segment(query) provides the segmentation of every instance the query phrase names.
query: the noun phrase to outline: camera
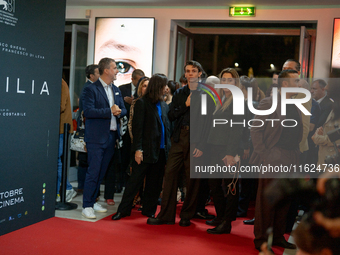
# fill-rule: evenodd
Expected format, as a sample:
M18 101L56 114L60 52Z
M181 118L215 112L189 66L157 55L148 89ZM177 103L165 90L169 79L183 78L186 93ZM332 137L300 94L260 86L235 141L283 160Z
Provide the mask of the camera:
M327 134L330 140L334 145L335 151L337 152L333 155L330 155L325 158L325 163L328 164L332 164L332 165L336 164L340 164L340 155L338 149L338 147L335 142L340 139L340 129L337 125L336 129L329 132Z
M268 186L265 192L265 196L267 197L268 201L273 207L278 205L286 199L294 198L298 197L303 203L314 211L319 211L323 213L326 217L333 218L340 217L340 180L337 178L333 178L328 180L325 185L325 193L322 197L318 192L317 193L315 180L311 179L307 180L300 178L294 179L278 179L271 182Z

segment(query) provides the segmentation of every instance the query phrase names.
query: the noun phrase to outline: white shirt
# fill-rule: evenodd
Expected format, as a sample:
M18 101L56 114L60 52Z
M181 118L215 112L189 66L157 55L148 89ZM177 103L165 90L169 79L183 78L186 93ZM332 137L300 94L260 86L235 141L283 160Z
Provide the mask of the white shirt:
M134 95L136 90L136 86L134 86L134 85L131 81L131 96L133 96Z
M320 104L321 103L324 98L325 98L327 94L326 95L318 100L316 101Z
M100 77L99 79L100 81L103 86L107 96L108 100L109 100L110 108L114 105L114 99L112 87L112 84L107 85ZM116 131L117 129L117 122L115 117L111 112L111 119L110 130Z

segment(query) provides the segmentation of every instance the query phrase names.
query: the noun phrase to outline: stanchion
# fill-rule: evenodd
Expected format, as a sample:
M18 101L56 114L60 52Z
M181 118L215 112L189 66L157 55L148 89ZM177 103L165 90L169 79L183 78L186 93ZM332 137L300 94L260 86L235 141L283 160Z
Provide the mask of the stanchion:
M77 204L68 202L65 201L66 197L66 190L67 170L68 155L69 145L69 134L70 126L67 122L64 125L64 131L63 150L63 154L62 171L61 188L60 197L61 201L60 202L56 202L55 209L58 210L72 210L77 208Z

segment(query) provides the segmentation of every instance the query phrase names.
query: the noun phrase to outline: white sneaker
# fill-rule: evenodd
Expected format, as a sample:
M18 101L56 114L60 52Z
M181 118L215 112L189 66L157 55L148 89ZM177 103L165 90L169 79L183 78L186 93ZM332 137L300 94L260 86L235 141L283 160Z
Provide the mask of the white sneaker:
M93 207L94 211L97 212L104 212L102 213L107 212L107 209L103 207L98 203L95 203Z
M92 207L85 207L87 208L83 208L82 211L82 215L87 218L90 219L95 219L96 217L94 213L94 211Z
M66 196L65 201L67 202L71 202L73 198L77 195L77 193L73 188L70 190L66 190Z

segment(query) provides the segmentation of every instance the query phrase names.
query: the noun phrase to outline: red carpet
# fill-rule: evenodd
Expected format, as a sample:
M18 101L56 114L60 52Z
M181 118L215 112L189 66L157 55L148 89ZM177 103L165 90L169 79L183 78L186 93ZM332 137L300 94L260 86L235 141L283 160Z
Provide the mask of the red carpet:
M51 255L56 254L60 255L69 254L134 254L141 255L145 254L160 255L193 254L197 255L224 254L258 254L253 245L253 226L248 226L244 225L241 218L232 223L232 234L214 235L209 234L205 231L210 227L205 224L203 220L192 219L192 225L188 227L181 227L178 225L179 219L176 219L176 225L171 225L151 226L146 224L146 217L142 216L136 209L133 209L131 217L127 217L117 221L112 221L110 216L94 223L75 220L64 219L55 217L13 232L0 237L1 254L11 255L12 254L47 254ZM273 248L276 254L282 254L283 250ZM208 206L209 212L214 212L213 206Z

